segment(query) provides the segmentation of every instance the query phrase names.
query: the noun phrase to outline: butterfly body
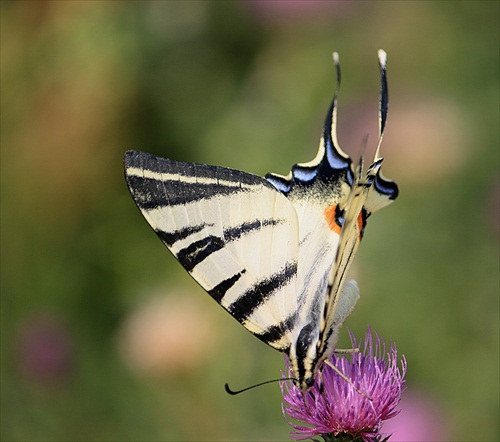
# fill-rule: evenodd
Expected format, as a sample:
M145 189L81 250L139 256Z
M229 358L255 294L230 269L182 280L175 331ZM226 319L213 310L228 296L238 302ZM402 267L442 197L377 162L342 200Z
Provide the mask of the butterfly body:
M368 216L397 197L397 186L380 175L381 160L377 156L364 176L361 165L355 169L350 158L339 148L335 132L337 91L328 112L316 159L308 163L294 165L289 176L269 174L264 178L234 169L164 159L139 151L128 151L125 155L125 170L128 187L141 212L163 242L197 282L242 325L268 345L287 354L298 385L305 391L313 385L315 375L323 362L334 351L340 328L359 298L359 289L354 281L345 282L346 274L363 234ZM385 120L382 102L386 101L385 64L379 55L382 77L381 110L381 136ZM338 84L341 80L337 57L336 61Z

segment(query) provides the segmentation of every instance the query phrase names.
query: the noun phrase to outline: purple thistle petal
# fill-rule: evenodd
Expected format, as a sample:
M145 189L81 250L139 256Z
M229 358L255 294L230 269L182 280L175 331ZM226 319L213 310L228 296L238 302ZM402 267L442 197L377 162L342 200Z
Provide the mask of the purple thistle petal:
M331 355L330 362L349 378L355 387L373 400L370 400L357 391L328 365L324 364L321 372L317 377L314 386L304 393L289 380L280 383L284 401L282 408L286 420L294 429L290 434L294 440L303 440L319 435L335 435L344 434L361 437L366 441L379 440L382 435L379 432L382 422L397 415L401 411L396 409L404 389L404 378L406 371L406 359L402 356L401 367L399 369L396 344L391 341L387 353L385 343L375 332L375 341L369 327L365 338L358 341L350 331L352 348L359 348L359 352L353 353L351 357ZM287 359L285 369L282 373L283 378L293 376Z

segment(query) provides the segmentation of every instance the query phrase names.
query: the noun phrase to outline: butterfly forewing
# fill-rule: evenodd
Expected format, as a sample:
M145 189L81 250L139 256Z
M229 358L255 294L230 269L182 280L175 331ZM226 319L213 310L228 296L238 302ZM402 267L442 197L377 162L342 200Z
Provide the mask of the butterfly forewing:
M284 322L297 311L296 292L298 248L298 226L295 211L290 201L264 179L244 172L221 167L179 162L160 158L138 151L128 151L125 157L126 182L137 205L155 232L184 267L207 292L249 330L270 345L281 350L287 347L291 338L289 327Z

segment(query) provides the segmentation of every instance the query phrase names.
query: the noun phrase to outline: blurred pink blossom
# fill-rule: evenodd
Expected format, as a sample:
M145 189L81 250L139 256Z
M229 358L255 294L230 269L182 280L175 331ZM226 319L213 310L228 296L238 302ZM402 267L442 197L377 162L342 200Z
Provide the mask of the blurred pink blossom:
M346 1L301 0L270 0L260 1L250 0L245 2L245 6L257 17L262 21L273 22L289 22L304 21L327 16L332 18L337 14L353 6L352 2Z
M199 303L190 299L189 294L179 293L174 295L151 298L135 309L125 321L119 333L119 347L124 360L131 370L139 374L153 376L160 376L184 373L201 366L205 362L213 347L215 340L215 327L202 309Z
M71 375L74 363L74 346L68 329L61 319L53 315L44 313L27 319L21 326L18 341L18 354L20 370L25 377L41 384L57 384L65 381Z
M416 393L408 389L400 404L401 410L399 415L383 424L383 431L387 434L392 434L391 440L401 442L406 442L413 441L417 442L436 441L446 441L451 440L450 429L444 412L437 404L427 397L420 393Z

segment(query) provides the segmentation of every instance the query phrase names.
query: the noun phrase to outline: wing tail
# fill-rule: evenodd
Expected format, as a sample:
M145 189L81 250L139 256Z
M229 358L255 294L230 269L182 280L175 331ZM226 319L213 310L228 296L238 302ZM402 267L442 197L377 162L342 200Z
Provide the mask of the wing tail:
M375 211L391 203L398 196L398 186L393 182L383 177L380 171L383 160L379 153L382 140L386 126L388 109L388 92L386 67L387 57L385 51L379 49L378 56L381 79L379 109L379 135L376 152L373 161L363 176L363 161L362 157L355 171L353 186L345 208L344 221L342 226L335 261L329 279L327 300L320 325L320 341L318 345L325 347L328 331L332 327L334 320L334 314L340 293L343 289L344 281L348 270L362 237L368 216Z
M396 183L384 177L378 169L373 182L373 186L366 199L364 205L368 213L372 213L388 205L397 198L399 192ZM386 125L388 112L388 96L387 73L387 55L384 50L379 50L378 53L381 81L380 90L379 113L379 134L376 151L374 159L374 163L381 159L380 154L380 149Z

